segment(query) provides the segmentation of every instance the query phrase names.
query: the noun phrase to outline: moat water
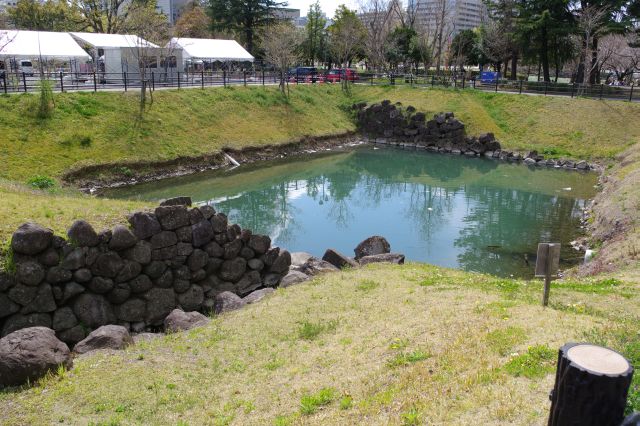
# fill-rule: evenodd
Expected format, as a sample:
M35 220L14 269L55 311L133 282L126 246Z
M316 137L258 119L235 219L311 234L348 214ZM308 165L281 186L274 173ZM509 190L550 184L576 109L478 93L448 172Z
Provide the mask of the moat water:
M369 146L347 151L331 152L241 166L229 171L213 171L107 191L103 196L154 201L181 195L191 196L195 203L208 203L229 216L230 221L257 232L270 235L275 244L292 251L306 251L320 257L328 247L353 257L353 247L369 235L383 235L389 240L393 252L405 253L407 260L504 276L532 278L538 242L558 242L562 244L561 267L566 268L581 261L581 255L570 247L569 242L581 235L580 222L586 202L596 194L597 175L481 159L391 148L376 148Z

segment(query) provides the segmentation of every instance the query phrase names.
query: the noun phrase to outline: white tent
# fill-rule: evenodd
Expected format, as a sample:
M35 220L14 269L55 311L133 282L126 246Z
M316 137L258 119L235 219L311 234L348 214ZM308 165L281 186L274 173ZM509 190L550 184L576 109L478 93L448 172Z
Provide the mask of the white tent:
M94 33L72 32L71 34L78 40L95 48L124 48L141 47L158 48L159 46L135 35L125 34L108 34Z
M185 60L190 59L199 59L221 61L254 61L254 57L239 44L234 40L212 39L178 38L172 38L166 47L183 49L183 57Z
M78 59L90 59L90 57L76 42L69 33L48 32L13 30L0 30L0 57L18 57L41 58L47 60L55 59L59 60Z

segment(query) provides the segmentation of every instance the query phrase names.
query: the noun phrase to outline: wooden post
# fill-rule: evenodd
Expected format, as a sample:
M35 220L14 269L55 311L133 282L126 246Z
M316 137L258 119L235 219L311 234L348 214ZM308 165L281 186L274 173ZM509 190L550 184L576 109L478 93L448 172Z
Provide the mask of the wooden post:
M633 374L633 367L622 355L610 349L586 343L567 343L559 350L555 384L550 396L551 404L548 426L578 425L585 426L618 426L622 422L628 393Z
M60 80L61 92L64 92L63 74L62 72L61 72L60 71L59 76Z
M126 93L127 91L127 73L125 72L124 71L123 75L124 89Z
M551 280L557 276L559 266L560 248L560 243L540 243L538 246L535 274L536 277L544 277L545 281L542 301L542 305L546 307L548 304L550 290Z
M26 93L27 91L26 74L23 71L22 73L23 81L24 92Z
M599 85L602 87L600 87L601 91L600 89L600 94L599 98L601 101L603 97L604 85L604 84Z
M93 76L94 88L94 92L97 92L97 80L95 71L94 70Z
M629 102L631 102L633 98L634 84L633 82L631 85L630 91Z

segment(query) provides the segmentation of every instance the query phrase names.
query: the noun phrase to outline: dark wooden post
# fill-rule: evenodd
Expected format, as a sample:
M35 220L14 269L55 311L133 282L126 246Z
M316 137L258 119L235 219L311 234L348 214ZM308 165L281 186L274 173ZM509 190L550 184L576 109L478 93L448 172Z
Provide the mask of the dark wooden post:
M243 72L244 85L246 88L247 84L247 75L246 70L244 71Z
M546 307L548 304L551 280L557 275L559 266L560 248L560 243L540 243L538 246L535 273L535 277L545 277L542 305Z
M3 89L5 94L9 93L8 92L7 81L6 75L6 72L2 74L3 80Z
M23 82L24 92L26 93L27 91L26 76L24 72L22 74L23 78Z
M155 80L154 73L152 70L152 83L151 87L152 91L155 91Z
M94 92L97 92L97 80L95 71L94 70L93 76L94 88Z
M567 343L559 350L555 384L550 396L552 402L548 424L550 426L578 425L583 426L618 426L623 419L627 396L633 374L633 367L622 355L610 349L586 343Z
M604 84L599 85L601 86L600 94L599 98L601 101L603 97L604 85Z
M496 73L495 89L496 94L498 91L498 87L499 83L498 74Z
M226 87L226 70L223 70L223 86Z
M204 89L205 84L204 80L205 80L204 72L204 68L201 72L201 88Z
M61 72L60 71L59 76L60 80L61 92L64 92L63 74L62 72Z
M630 89L629 103L630 102L631 102L633 98L634 84L633 82ZM5 81L5 87L6 85L6 79Z
M125 72L124 71L123 75L124 89L126 93L127 90L127 73Z
M548 91L548 86L549 82L545 81L545 85L544 96L546 96Z
M177 71L177 86L179 90L181 88L180 73L181 72Z
M524 80L520 80L519 94L522 94L523 86L523 84Z

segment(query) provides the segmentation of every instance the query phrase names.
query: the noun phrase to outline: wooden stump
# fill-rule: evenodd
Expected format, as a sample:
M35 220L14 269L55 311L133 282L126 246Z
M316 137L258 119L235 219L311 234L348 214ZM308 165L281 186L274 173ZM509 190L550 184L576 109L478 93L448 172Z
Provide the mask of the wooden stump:
M559 351L555 385L550 397L552 402L548 425L553 426L577 425L586 426L618 426L623 420L628 390L632 381L633 367L621 354L607 348L585 343L567 343Z

